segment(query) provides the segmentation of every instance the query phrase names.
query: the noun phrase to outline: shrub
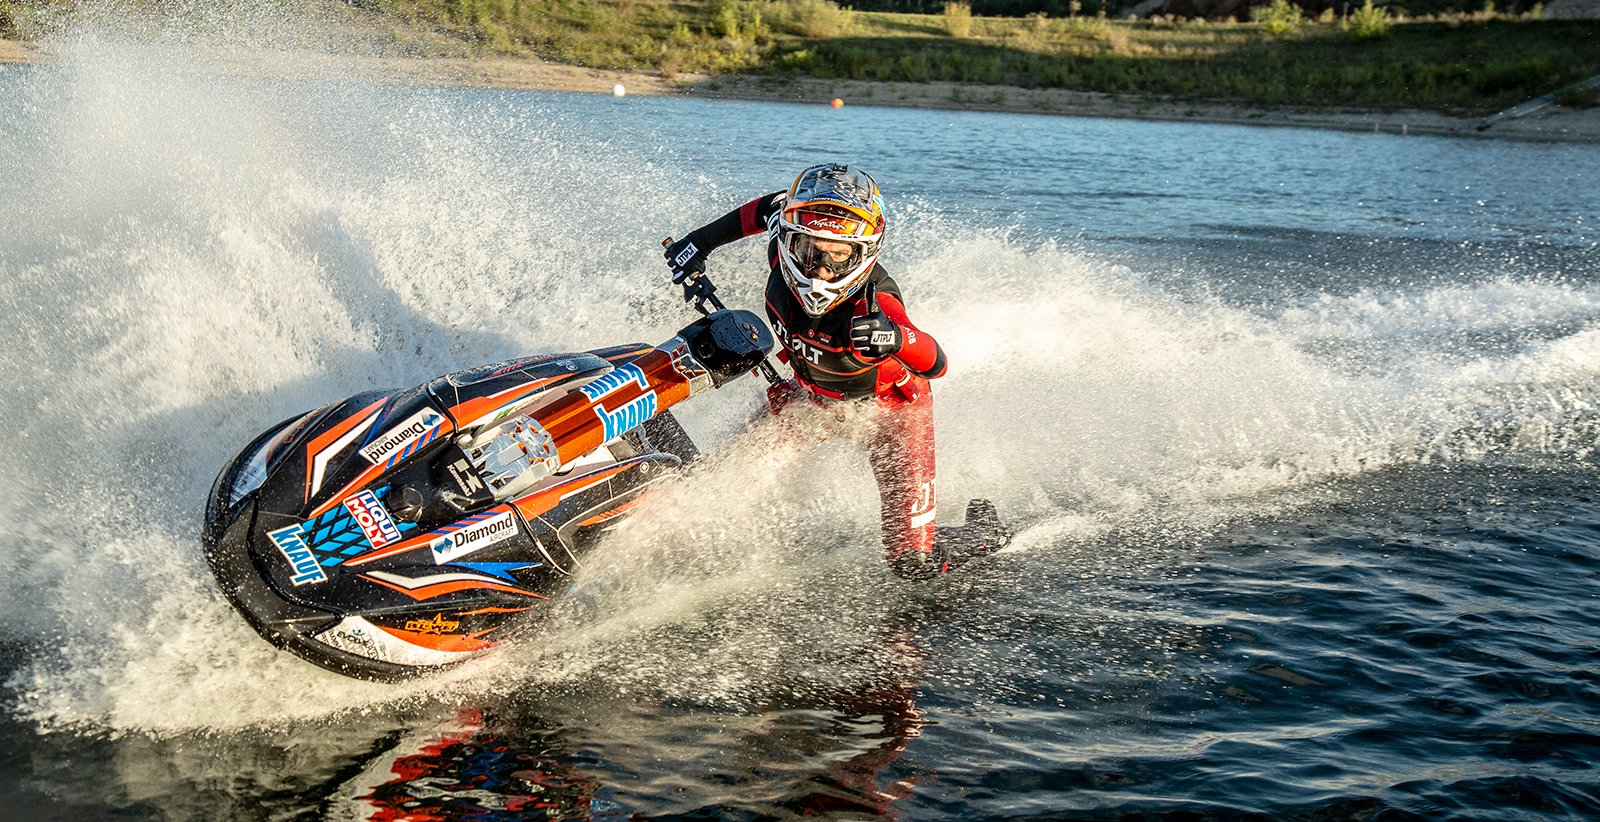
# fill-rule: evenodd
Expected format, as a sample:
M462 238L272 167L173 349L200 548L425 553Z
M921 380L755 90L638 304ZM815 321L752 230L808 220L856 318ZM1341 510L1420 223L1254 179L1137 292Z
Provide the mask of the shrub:
M513 53L517 50L512 35L506 26L492 21L483 21L481 25L485 42L492 50L502 53Z
M929 80L931 76L930 62L925 54L918 53L902 55L896 60L896 66L901 78L913 82L923 82Z
M1298 29L1303 19L1301 9L1288 0L1273 0L1269 5L1256 6L1250 9L1250 20L1261 25L1262 30L1268 34L1277 35L1289 33Z
M946 32L952 37L963 38L970 36L972 28L972 18L970 2L948 2L944 4L943 15Z
M1584 83L1578 83L1564 88L1557 92L1556 101L1561 106L1572 108L1592 108L1600 105L1600 85Z
M850 28L852 20L850 12L827 0L789 0L789 2L767 4L768 16L774 27L789 33L809 38L823 38L840 36Z
M1490 95L1503 92L1512 92L1524 96L1541 93L1557 82L1557 73L1551 61L1541 57L1528 57L1490 60L1476 71L1469 80L1470 86L1482 94Z
M1365 0L1363 6L1351 13L1344 23L1344 30L1350 39L1358 41L1384 38L1389 35L1392 19L1387 9L1374 8L1373 0Z
M713 6L710 24L710 31L717 36L728 38L739 38L739 17L737 5L733 0L719 0Z

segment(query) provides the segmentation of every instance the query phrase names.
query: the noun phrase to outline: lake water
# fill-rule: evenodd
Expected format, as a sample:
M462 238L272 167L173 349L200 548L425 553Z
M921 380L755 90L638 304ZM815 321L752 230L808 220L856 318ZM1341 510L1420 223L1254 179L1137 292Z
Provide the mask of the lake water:
M174 51L88 39L47 68L0 67L0 403L14 430L0 456L0 693L0 803L17 818L320 819L1565 819L1600 814L1600 470L1600 146L894 109L404 87L237 77ZM663 339L690 317L667 282L657 245L831 158L862 164L884 186L891 222L886 256L920 325L944 342L952 369L936 386L941 493L947 518L972 496L992 497L1019 534L1007 551L930 585L899 582L881 565L873 485L863 456L847 442L781 440L744 422L762 404L758 382L736 383L687 409L683 420L712 459L655 495L602 549L538 636L442 677L398 686L344 680L268 647L221 598L197 546L204 497L222 461L267 424L336 397L518 355ZM711 260L730 304L758 307L762 252L752 240Z

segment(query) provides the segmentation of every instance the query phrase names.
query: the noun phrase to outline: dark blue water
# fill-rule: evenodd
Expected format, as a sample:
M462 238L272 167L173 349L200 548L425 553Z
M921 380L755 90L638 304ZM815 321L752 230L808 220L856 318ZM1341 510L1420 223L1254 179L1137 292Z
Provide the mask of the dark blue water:
M0 534L1 803L18 819L1569 819L1600 813L1600 471L1600 210L1600 147L1011 115L371 86L357 82L254 80L215 73L190 55L84 41L50 69L0 68L1 403L16 432L1 456ZM196 541L205 492L223 459L266 424L337 396L520 354L662 338L688 317L663 279L656 243L788 182L801 166L835 157L865 164L885 188L892 216L887 257L919 323L948 348L953 369L937 386L941 495L950 514L969 496L991 496L1020 534L1011 549L928 586L903 583L882 568L866 461L845 436L801 442L746 428L759 388L726 389L685 414L710 463L654 498L605 546L540 634L484 663L404 687L346 681L274 650L247 628L214 588ZM735 246L712 258L730 301L755 305L761 250Z

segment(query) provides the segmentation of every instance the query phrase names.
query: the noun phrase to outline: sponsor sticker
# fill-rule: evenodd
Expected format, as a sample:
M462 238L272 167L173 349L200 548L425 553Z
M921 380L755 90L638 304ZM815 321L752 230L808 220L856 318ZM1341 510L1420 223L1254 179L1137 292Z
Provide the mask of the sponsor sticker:
M820 364L823 351L819 348L809 345L799 337L789 337L788 342L789 348L793 352L812 364Z
M389 661L390 656L378 642L374 632L365 620L351 619L347 618L345 621L318 635L317 639L336 649L357 655L381 661Z
M813 217L808 215L804 225L809 228L824 228L839 234L854 234L858 224L852 221L847 222L833 217Z
M635 383L643 390L648 390L649 386L644 374L636 364L630 363L579 387L579 391L590 401L595 401L630 383Z
M694 257L699 251L695 244L691 242L683 248L674 260L674 264L681 267Z
M594 406L594 410L604 427L603 441L612 440L654 416L657 410L657 399L655 391L651 391L610 412L598 404Z
M445 417L430 408L424 408L394 427L390 428L373 441L361 449L362 456L370 463L375 465L405 453L416 445L429 441L444 423Z
M402 665L427 666L446 664L458 661L471 654L439 650L423 647L395 636L360 617L348 616L337 624L315 635L315 639L334 649L369 659Z
M437 538L429 544L436 564L442 564L511 539L518 533L515 515L510 510L497 515L474 522Z
M442 613L437 613L432 620L416 619L408 620L405 624L405 630L428 634L445 634L455 632L459 627L460 621L443 620Z
M379 548L401 539L401 533L391 517L371 490L367 490L345 499L342 503L352 516L373 548Z
M890 345L894 343L895 339L895 331L885 330L883 331L875 331L871 332L870 341L872 345Z
M468 461L464 459L456 461L448 466L448 472L451 478L460 489L463 495L470 496L483 488L483 483Z
M327 577L315 556L302 538L302 526L297 524L269 532L269 537L295 572L291 579L292 584L297 587L326 581Z

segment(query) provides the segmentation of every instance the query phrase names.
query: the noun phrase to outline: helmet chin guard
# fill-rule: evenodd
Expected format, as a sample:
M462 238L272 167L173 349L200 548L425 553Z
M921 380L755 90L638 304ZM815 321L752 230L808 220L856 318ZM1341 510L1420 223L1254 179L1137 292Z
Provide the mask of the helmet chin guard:
M830 163L811 167L802 172L791 187L782 210L774 224L778 248L779 264L791 289L809 316L820 316L835 307L855 293L866 280L878 257L886 224L881 196L874 180L866 173L843 165ZM824 241L847 244L854 247L849 259L855 264L830 280L813 277L795 248L803 244L796 241L801 235Z
M790 286L808 315L814 317L822 315L854 294L866 280L866 276L875 257L846 279L828 281L817 278L809 278L785 266L785 271Z

